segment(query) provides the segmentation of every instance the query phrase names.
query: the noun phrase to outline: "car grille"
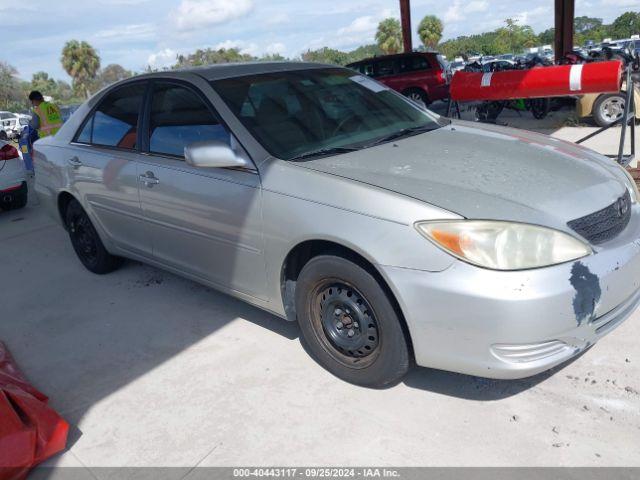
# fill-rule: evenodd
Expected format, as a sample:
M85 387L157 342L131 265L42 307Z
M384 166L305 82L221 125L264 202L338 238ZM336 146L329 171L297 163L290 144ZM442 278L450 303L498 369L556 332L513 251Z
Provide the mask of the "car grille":
M603 243L614 238L624 230L630 221L631 213L631 201L629 192L627 192L613 203L607 207L594 213L588 215L568 222L570 228L593 244L598 244Z

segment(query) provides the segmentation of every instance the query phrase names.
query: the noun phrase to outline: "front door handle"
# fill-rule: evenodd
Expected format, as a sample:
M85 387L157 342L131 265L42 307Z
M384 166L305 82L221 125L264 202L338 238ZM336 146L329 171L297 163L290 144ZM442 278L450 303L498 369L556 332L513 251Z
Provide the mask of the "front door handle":
M75 156L68 159L68 164L73 167L76 168L81 167L83 164L81 160L76 156Z
M144 174L139 175L139 181L149 188L151 188L155 185L159 184L160 183L159 179L154 176L153 172L149 171L148 171Z

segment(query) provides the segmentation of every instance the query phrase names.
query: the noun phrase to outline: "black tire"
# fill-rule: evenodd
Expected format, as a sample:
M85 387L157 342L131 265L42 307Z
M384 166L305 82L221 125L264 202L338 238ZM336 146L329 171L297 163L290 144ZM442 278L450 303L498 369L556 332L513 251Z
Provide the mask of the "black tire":
M409 350L399 316L387 295L374 276L353 262L337 256L324 255L313 258L305 265L299 276L296 287L296 308L298 321L301 329L301 338L314 359L332 374L348 382L365 387L382 388L394 385L408 372L410 358Z
M9 209L13 209L12 210L24 208L27 204L28 198L28 196L26 192L25 192L17 194L9 205Z
M475 114L476 120L480 122L484 122L495 123L497 119L500 114L504 109L506 103L499 101L486 101L476 107Z
M625 99L624 95L618 94L603 94L597 98L593 105L592 112L593 118L596 124L601 127L606 127L614 123L618 119L624 117L624 111Z
M90 271L97 274L104 274L109 273L117 269L122 263L122 259L112 255L106 250L96 230L88 216L77 200L71 200L66 208L65 219L71 242L74 249L82 264Z
M8 136L4 130L0 130L0 140L4 141L8 141Z
M4 199L0 198L0 210L14 210L24 208L27 204L28 196L28 192L26 183L23 183L22 188L14 193L10 194L11 200L6 202ZM2 197L1 193L0 197Z
M546 118L551 108L551 100L548 98L539 98L537 99L533 99L529 101L529 107L532 114L534 118L540 120Z
M420 88L410 88L404 91L403 95L415 102L422 102L423 106L428 106L430 103L429 99L425 91Z

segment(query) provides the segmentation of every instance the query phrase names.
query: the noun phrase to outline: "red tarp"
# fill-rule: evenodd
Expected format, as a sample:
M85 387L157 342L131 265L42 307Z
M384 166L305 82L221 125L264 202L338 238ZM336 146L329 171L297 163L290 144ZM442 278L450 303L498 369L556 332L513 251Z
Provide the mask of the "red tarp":
M48 398L29 384L24 376L19 370L4 344L0 341L0 480L12 480L25 478L29 469L65 448L69 425L56 412L47 405Z
M508 70L489 73L457 71L452 78L450 89L451 98L455 101L505 100L525 98L542 98L560 96L582 95L589 93L614 93L621 90L623 66L619 60L574 65L566 65L537 67L526 70Z

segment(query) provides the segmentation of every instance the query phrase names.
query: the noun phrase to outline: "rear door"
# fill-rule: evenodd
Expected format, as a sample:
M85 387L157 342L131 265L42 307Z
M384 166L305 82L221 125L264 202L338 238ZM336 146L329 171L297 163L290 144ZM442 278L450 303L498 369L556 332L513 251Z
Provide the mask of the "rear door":
M148 84L145 80L122 85L107 93L85 120L74 140L74 147L68 150L67 169L71 185L89 212L118 247L136 254L149 256L151 252L151 244L146 229L140 205L138 187L138 169L137 164L139 137L139 127L146 91Z
M141 162L140 180L141 204L153 241L153 257L162 263L227 289L260 298L265 298L266 272L263 251L260 180L256 170L192 167L184 161L184 147L193 143L214 140L223 141L233 147L238 155L247 155L225 126L200 89L190 83L167 80L156 80L153 85L147 109L145 124L146 152ZM203 88L210 88L202 79Z

